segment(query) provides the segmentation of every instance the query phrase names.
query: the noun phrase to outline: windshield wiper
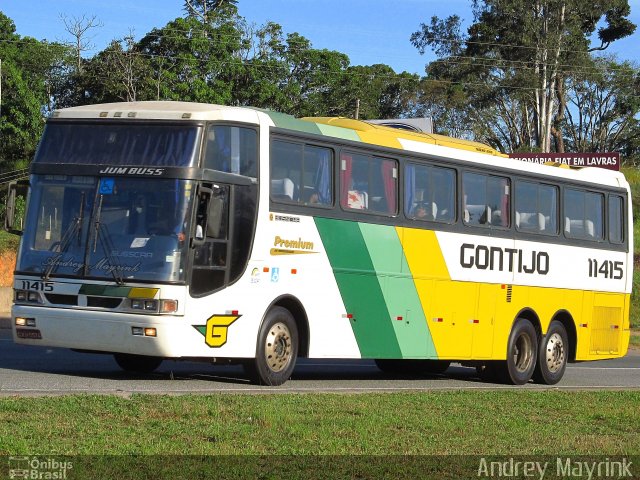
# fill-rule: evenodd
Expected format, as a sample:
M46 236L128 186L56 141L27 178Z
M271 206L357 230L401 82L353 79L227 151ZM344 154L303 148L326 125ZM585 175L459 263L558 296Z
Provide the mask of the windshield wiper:
M77 233L78 246L81 246L82 226L84 219L84 214L85 192L81 192L81 196L78 216L74 217L73 219L63 234L58 246L59 246L58 255L55 256L45 270L41 278L46 281L49 280L51 274L58 265L58 261L66 251L70 244L73 237Z
M106 259L107 259L109 265L109 269L117 285L121 286L125 284L122 274L122 268L112 254L114 249L111 237L108 231L107 225L101 222L101 215L103 199L103 195L100 195L99 205L96 214L93 249L93 253L95 253L97 248L97 242L99 241Z

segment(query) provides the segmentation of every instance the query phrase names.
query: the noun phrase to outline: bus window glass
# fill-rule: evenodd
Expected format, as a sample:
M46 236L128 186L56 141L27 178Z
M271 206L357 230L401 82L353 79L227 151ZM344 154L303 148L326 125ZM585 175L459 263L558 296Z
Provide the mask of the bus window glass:
M427 220L448 223L454 222L455 216L455 171L451 169L424 165L408 164L405 171L405 214L410 218L418 220Z
M573 189L566 189L564 195L565 235L570 238L593 240L601 240L603 237L603 208L604 204L603 195L591 192L587 192Z
M82 124L66 122L62 123L47 123L47 126L33 162L40 164L102 164L110 166L165 166L186 167L195 166L201 135L200 127L189 125L179 125L121 124L108 122L92 124Z
M271 171L270 175L271 183L271 198L274 200L288 202L298 201L299 191L299 187L301 183L301 179L303 148L302 144L273 140L271 147Z
M529 182L521 181L516 181L515 204L515 222L517 230L525 232L557 234L557 209L558 195L556 187Z
M623 243L624 239L623 228L624 223L623 218L623 198L616 195L609 195L608 212L609 238L610 242L618 244Z
M208 128L204 164L205 168L252 177L257 177L257 133L254 129L233 126L213 125Z
M472 173L465 173L463 177L463 194L464 202L463 219L465 224L472 225L508 227L510 224L510 187L508 178Z
M332 185L333 157L331 149L314 146L275 140L272 142L271 163L271 198L276 201L293 202L310 205L323 206L332 205Z
M306 204L319 205L331 205L333 201L332 185L333 159L332 151L330 149L306 145L304 151L302 196L300 200Z
M375 213L389 214L393 215L397 213L397 181L398 163L394 160L353 153L342 153L341 158L341 204L343 208L354 210L364 210Z

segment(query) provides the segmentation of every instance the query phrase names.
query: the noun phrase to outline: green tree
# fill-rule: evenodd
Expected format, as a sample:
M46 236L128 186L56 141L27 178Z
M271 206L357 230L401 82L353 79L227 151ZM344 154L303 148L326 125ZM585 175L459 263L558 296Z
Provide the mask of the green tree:
M620 63L610 57L594 59L594 68L574 73L567 83L566 129L567 142L571 151L588 152L618 151L628 155L634 155L633 144L637 145L640 138L640 121L637 117L640 112L640 69L629 62Z
M411 36L412 43L422 52L428 47L433 48L440 59L427 67L428 79L450 82L452 88L462 87L467 95L469 107L486 115L485 125L496 124L495 129L484 130L481 140L490 141L494 146L516 150L538 149L544 151L563 150L562 126L566 109L566 82L573 72L591 64L590 51L607 48L610 43L633 33L635 26L628 19L630 8L627 0L602 0L595 3L586 3L581 0L471 0L475 20L465 34L462 33L460 17L454 16L443 19L433 17L430 24L422 24L421 29ZM600 45L592 47L589 41L595 33Z
M59 45L36 41L35 39L17 36L14 23L0 11L0 58L2 62L2 102L0 114L0 170L8 170L25 167L32 158L44 125L43 114L50 102L50 80L53 68L60 60L63 48Z
M146 100L153 99L153 72L148 58L140 54L140 50L134 39L132 32L122 40L113 40L107 48L88 61L79 77L87 85L84 90L87 103L93 103Z
M164 100L175 100L227 104L231 103L233 86L243 69L242 53L246 46L242 31L237 25L242 20L233 13L216 19L216 23L204 24L194 17L178 18L159 29L154 29L141 40L138 45L140 54L148 58L153 72L152 76L156 98Z

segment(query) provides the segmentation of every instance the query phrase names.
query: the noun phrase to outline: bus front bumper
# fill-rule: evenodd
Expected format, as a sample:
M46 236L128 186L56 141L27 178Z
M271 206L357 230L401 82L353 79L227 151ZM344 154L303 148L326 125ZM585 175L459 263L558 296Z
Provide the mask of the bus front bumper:
M125 353L172 358L186 356L183 347L193 341L195 330L186 326L184 317L143 315L94 311L14 305L12 309L11 327L14 341L20 344L67 348L114 353Z

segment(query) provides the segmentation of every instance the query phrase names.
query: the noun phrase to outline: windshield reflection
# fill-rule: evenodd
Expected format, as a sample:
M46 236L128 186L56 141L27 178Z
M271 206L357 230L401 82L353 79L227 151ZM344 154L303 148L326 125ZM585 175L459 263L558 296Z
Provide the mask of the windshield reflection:
M58 275L86 277L108 277L117 281L136 280L179 282L185 281L186 234L189 230L189 211L192 200L193 182L187 180L116 177L98 179L94 177L37 175L32 178L32 190L26 224L35 227L26 229L18 264L18 271L41 273L44 278Z

